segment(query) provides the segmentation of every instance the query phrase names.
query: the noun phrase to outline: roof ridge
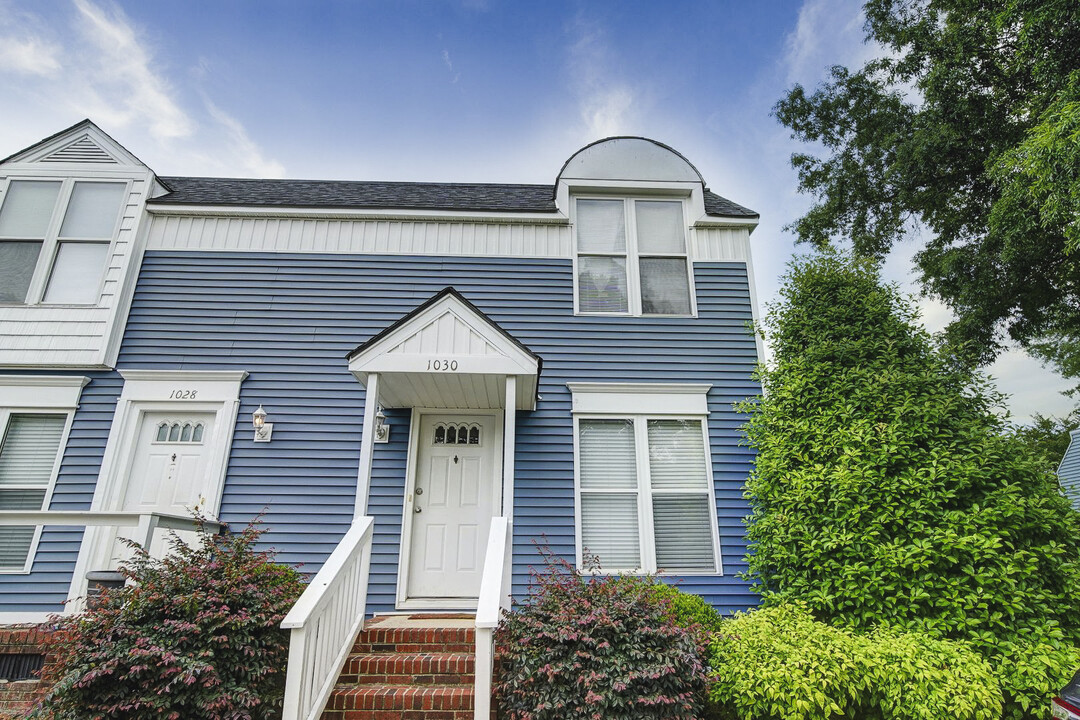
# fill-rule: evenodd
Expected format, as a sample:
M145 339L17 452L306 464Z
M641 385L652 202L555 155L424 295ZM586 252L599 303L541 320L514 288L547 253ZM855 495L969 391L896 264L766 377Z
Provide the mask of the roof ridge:
M422 186L436 185L445 186L457 185L475 187L515 187L550 188L554 185L547 183L503 183L452 181L406 181L384 180L348 180L293 178L254 178L211 176L167 175L161 175L160 178L170 180L184 180L242 182L302 183L329 184L341 183Z

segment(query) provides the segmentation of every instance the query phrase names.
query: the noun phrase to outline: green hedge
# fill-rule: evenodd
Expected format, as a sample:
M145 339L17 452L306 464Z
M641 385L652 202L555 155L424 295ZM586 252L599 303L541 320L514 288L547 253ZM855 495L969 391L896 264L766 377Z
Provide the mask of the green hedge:
M965 643L931 639L923 635L884 629L865 634L834 627L814 619L804 605L791 603L753 611L725 621L709 645L709 699L718 717L745 720L827 720L834 717L867 720L994 720L1002 715L1002 693L991 666Z

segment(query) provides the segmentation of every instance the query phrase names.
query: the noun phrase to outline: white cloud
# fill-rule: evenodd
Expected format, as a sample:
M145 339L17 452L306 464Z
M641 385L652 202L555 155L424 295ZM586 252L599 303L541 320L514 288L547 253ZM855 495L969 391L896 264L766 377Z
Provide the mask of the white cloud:
M234 154L239 163L238 172L234 174L264 178L281 178L285 176L285 169L282 164L265 156L257 144L252 141L243 125L233 117L229 115L212 103L209 99L205 99L205 103L210 116L226 131L229 143L234 149Z
M59 47L37 37L24 37L9 36L0 38L0 67L12 72L30 75L51 76L59 72L61 68Z
M442 58L446 66L452 77L451 82L452 84L456 84L460 78L460 72L455 73L453 64L448 51L445 48L442 52Z
M568 53L568 70L578 98L578 108L584 127L586 142L613 135L628 134L635 121L641 98L629 82L619 79L613 68L615 64L612 60L604 29L579 14L569 27L569 33L572 39Z
M787 38L785 59L788 83L815 84L826 75L828 68L834 65L859 66L881 52L878 45L864 43L864 17L861 0L807 0L801 8L796 28Z
M283 165L265 154L242 123L201 89L213 77L212 62L206 58L182 58L177 64L195 69L175 76L169 74L170 63L160 60L152 39L129 19L119 7L104 0L71 0L67 14L68 22L47 21L30 11L15 10L0 0L0 96L12 105L18 102L19 112L8 115L0 126L0 156L16 151L87 116L162 174L284 176Z
M139 38L135 29L119 7L111 6L108 10L87 0L73 0L77 14L75 21L83 40L86 63L83 67L96 81L88 85L83 101L89 104L88 109L99 115L108 113L121 125L146 124L153 138L164 139L188 136L193 132L193 122L174 100L171 86L153 67L152 53Z

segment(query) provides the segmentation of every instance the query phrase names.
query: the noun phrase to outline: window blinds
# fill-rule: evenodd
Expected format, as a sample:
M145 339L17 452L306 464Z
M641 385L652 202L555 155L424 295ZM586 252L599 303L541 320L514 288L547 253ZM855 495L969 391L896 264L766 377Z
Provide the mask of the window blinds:
M11 414L0 451L0 510L41 510L51 478L66 420L65 415ZM21 568L25 563L34 535L34 527L5 527L0 527L0 568Z

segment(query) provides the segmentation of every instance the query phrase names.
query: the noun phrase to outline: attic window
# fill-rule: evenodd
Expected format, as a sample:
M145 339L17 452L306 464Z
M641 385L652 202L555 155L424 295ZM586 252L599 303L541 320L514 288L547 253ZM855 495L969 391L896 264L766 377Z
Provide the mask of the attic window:
M677 199L625 198L579 198L575 202L577 310L582 314L612 314L689 316L694 314L691 270L688 254L683 202Z
M8 183L0 205L0 303L95 304L100 294L101 282L111 242L116 233L122 203L127 187L125 182L14 179Z

